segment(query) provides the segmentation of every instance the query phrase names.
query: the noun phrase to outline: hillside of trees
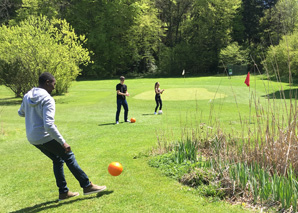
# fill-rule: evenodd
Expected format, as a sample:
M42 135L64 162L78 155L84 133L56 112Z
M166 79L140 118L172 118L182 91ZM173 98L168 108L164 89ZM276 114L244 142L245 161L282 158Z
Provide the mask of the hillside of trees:
M220 73L228 64L245 65L251 70L255 61L263 71L275 72L272 65L280 64L281 73L288 73L290 63L293 76L298 70L297 59L298 43L296 37L298 37L298 0L123 0L119 1L109 0L0 0L0 25L12 30L31 17L45 17L48 21L55 20L65 20L71 27L77 36L84 36L84 42L79 45L88 50L91 59L88 64L76 63L80 66L82 76L93 78L108 78L123 74L138 75L142 74L166 76L179 76L184 69L188 75L205 75Z

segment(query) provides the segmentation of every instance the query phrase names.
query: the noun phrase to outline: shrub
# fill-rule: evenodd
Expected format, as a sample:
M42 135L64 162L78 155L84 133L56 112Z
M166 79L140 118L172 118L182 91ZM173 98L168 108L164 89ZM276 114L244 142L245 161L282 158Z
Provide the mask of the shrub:
M208 185L215 180L217 175L214 170L213 170L206 168L195 168L193 171L187 174L184 174L181 179L180 182L186 185L193 187L197 187L201 185Z
M34 86L38 86L38 76L44 72L51 72L55 77L57 82L56 93L61 94L66 92L72 82L81 72L79 65L87 65L90 61L89 53L87 49L83 48L82 46L86 40L84 36L77 36L71 26L64 20L52 19L50 22L46 17L42 16L38 17L31 16L18 25L8 27L4 25L0 28L0 83L10 88L15 93L16 97L21 97Z
M168 153L163 155L157 156L153 158L149 161L149 165L153 167L159 168L162 172L164 174L177 180L178 180L185 174L191 171L191 169L193 165L190 161L186 161L186 162L180 164L175 161L175 157L174 153Z
M229 65L227 64L238 65L245 65L249 64L248 56L249 54L247 50L243 49L239 46L237 42L234 42L230 44L225 48L220 51L220 59L224 64Z
M290 35L283 36L282 39L278 45L274 46L270 46L266 56L266 60L262 62L269 74L273 74L278 76L278 79L288 78L289 76L289 71L294 75L292 76L297 76L298 74L298 54L297 56L298 50L298 33L297 31Z

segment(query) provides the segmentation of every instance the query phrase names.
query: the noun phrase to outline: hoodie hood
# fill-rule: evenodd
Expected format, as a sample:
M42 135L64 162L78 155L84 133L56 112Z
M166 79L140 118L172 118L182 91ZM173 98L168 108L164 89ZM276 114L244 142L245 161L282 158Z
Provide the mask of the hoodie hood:
M45 89L39 88L35 88L31 89L28 93L28 99L29 105L34 106L38 105L45 97L49 96L49 94Z

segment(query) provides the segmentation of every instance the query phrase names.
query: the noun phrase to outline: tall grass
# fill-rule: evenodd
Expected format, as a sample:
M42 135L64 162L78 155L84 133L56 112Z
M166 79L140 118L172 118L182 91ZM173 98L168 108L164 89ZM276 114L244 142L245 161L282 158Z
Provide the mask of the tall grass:
M290 90L290 102L286 101L286 96L283 90L280 90L280 98L278 101L275 96L267 97L267 107L262 106L260 99L256 97L256 90L251 92L250 106L253 110L255 114L253 117L250 113L249 122L241 122L242 128L242 137L233 139L238 143L231 143L231 138L217 135L213 140L206 138L210 144L208 151L209 161L215 158L225 164L225 168L229 168L229 177L234 182L233 188L238 187L243 190L248 191L247 195L250 196L255 204L259 201L263 204L263 202L272 201L280 202L283 209L288 209L291 207L293 211L297 211L297 199L298 195L297 186L297 175L298 171L297 154L298 143L297 136L297 102ZM214 146L213 143L220 144L221 149L216 148L220 145ZM223 169L217 167L214 169Z
M262 123L259 116L256 116L257 120L253 132L248 123L242 125L247 127L248 133L248 137L235 137L230 135L226 135L219 129L211 134L209 129L200 127L191 130L187 137L178 142L172 143L168 143L167 151L174 153L176 163L181 164L186 161L197 162L196 166L200 168L212 168L221 175L222 187L226 188L226 194L231 197L237 197L241 194L248 200L252 200L254 204L260 203L262 205L270 201L276 202L281 204L281 208L286 209L292 208L293 212L297 210L298 187L297 176L298 169L297 160L297 149L298 145L296 132L297 128L296 122L297 112L293 116L289 116L290 122L282 122L283 116L266 115L260 106L258 111L256 109L256 114L262 112L263 119ZM163 143L159 141L160 146Z
M193 141L189 138L187 138L186 141L181 142L176 144L174 147L174 154L176 162L177 163L182 163L188 160L192 162L196 162L198 159L198 144L194 141Z
M3 107L0 107L0 135L4 135L4 131L3 124L1 121L1 115L3 112Z
M207 165L221 174L222 180L228 180L223 182L224 187L228 188L230 198L241 194L251 201L255 204L259 202L263 204L270 201L280 203L282 209L287 209L292 208L293 212L297 210L298 187L297 177L298 171L298 148L297 129L298 131L297 118L298 111L297 104L297 94L292 88L287 95L281 86L277 95L273 94L269 96L270 86L269 76L268 71L263 80L267 93L265 105L258 96L256 88L249 92L249 120L244 120L238 108L239 118L241 129L240 134L226 134L220 126L220 118L213 115L214 104L210 105L209 128L197 123L193 125L191 132L181 134L186 136L177 144L168 146L168 151L174 151L176 157L177 163L181 163L187 160L200 161L202 154L208 163L199 165ZM282 79L279 75L278 68L275 68L277 79ZM257 74L261 74L257 66L255 66ZM235 101L238 109L236 94L234 95ZM159 141L160 148L162 143ZM236 192L238 188L238 195Z

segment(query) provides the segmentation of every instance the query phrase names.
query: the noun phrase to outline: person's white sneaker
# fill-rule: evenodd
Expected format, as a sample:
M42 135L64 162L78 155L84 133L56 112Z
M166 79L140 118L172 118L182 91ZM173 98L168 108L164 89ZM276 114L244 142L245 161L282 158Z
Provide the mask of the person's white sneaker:
M158 114L163 114L162 110L160 110L159 109Z
M155 115L158 113L154 112L154 116Z
M116 123L117 124L119 124L118 120Z

